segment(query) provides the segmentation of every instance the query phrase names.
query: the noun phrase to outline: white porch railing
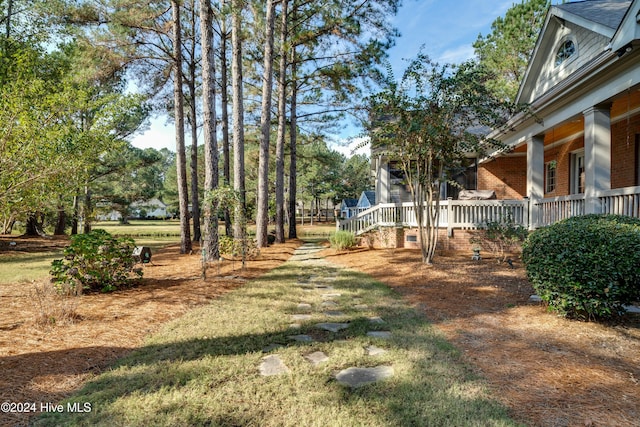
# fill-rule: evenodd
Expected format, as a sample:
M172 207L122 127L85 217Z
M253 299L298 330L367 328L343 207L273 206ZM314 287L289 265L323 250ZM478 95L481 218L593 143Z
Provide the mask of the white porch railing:
M599 197L602 213L630 216L640 218L640 186L635 187L629 187L602 192Z
M542 227L567 218L587 214L587 209L584 194L543 199L530 205L529 200L449 200L440 201L440 210L438 227L450 230L458 228L465 229L472 229L488 222L510 218L514 223L530 228ZM357 236L380 226L416 227L417 223L413 203L380 204L358 213L355 217L337 222L337 229L354 232ZM594 204L598 213L616 214L640 218L640 186L600 192L597 196L598 203Z
M440 210L438 227L447 229L462 228L471 229L490 221L496 221L510 217L515 223L524 225L528 224L529 200L504 200L464 201L448 199L440 202ZM337 229L351 232L358 235L380 226L417 227L417 222L413 203L404 203L400 204L380 204L359 213L354 217L338 222Z

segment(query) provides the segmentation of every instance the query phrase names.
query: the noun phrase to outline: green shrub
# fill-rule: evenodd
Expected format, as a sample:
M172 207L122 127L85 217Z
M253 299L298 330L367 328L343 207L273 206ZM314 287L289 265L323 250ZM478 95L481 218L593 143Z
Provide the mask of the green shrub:
M345 231L337 231L329 237L331 247L337 250L345 250L350 249L356 246L356 239L354 233Z
M52 282L60 289L70 289L77 293L81 293L85 290L106 292L115 290L120 286L129 285L133 277L142 277L142 269L134 269L136 261L132 255L135 245L134 241L130 238L116 238L103 230L95 230L90 233L71 236L71 244L64 250L64 259L54 260L51 269Z
M609 215L588 215L567 219L547 227L534 231L523 244L523 258L529 280L542 300L548 303L550 308L568 317L583 319L607 318L624 313L624 306L640 300L640 220L628 217Z
M488 222L474 231L470 241L474 246L478 246L491 252L499 263L506 261L509 252L516 250L528 235L528 231L526 227L515 223L509 215L507 218L499 221Z

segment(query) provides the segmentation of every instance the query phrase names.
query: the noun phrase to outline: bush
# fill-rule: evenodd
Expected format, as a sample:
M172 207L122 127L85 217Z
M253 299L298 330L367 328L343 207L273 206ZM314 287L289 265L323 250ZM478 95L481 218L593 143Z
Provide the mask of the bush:
M470 243L481 247L491 252L499 263L506 261L509 252L513 251L525 240L528 235L528 228L515 223L509 215L505 220L489 222L478 228L470 239Z
M345 231L337 231L329 237L331 247L337 250L345 250L350 249L356 246L356 241L354 233Z
M624 313L624 306L640 300L640 220L628 217L611 215L587 215L567 219L547 227L534 231L523 244L523 257L528 277L540 298L549 304L550 309L554 310L567 317L587 319L607 318Z
M135 245L134 241L130 238L115 238L103 230L95 230L90 233L71 236L71 243L64 251L64 259L54 260L51 269L52 282L60 289L70 289L77 293L81 293L85 290L106 292L115 290L121 286L130 284L132 277L142 277L142 269L134 269L136 261L132 255Z

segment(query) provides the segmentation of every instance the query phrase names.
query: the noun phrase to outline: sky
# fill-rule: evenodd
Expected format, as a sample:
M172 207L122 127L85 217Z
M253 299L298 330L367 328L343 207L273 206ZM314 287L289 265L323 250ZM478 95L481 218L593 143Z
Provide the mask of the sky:
M491 24L498 16L502 16L516 0L404 0L399 12L392 20L393 25L399 29L401 36L396 40L396 44L389 52L389 61L397 78L401 75L406 66L406 60L414 58L420 50L439 63L459 63L474 56L472 45L479 34L486 35L490 32ZM151 120L149 129L132 140L133 145L140 148L168 148L175 152L175 131L172 124L167 124L167 117L158 117ZM351 156L350 139L356 137L360 131L351 123L345 123L345 128L339 136L344 142L333 147L347 156ZM357 145L358 141L352 141L351 146Z

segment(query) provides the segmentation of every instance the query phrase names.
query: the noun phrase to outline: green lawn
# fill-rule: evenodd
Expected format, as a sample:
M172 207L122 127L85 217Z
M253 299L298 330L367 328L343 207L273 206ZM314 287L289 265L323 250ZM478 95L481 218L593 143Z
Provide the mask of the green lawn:
M483 426L507 426L518 425L509 418L505 409L489 396L482 380L461 363L457 351L414 309L387 287L360 273L337 268L288 263L206 306L195 309L149 338L145 345L90 382L67 401L91 405L91 413L46 414L35 425L96 426ZM370 367L379 365L393 366L395 374L391 379L352 390L338 383L334 374L349 367ZM300 282L313 282L327 274L337 276L330 282L342 315L328 320L320 291L302 289ZM260 375L259 366L265 354L261 349L275 343L286 346L275 351L290 370L287 374L265 377ZM312 318L302 322L300 329L291 329L292 314L299 312L299 302L312 304ZM321 331L314 324L327 321L349 323L349 327L337 333ZM303 357L316 351L323 351L330 359L315 367ZM311 334L319 340L313 343L297 343L287 337L296 334ZM384 340L366 336L371 329L392 331L392 339ZM372 344L385 349L387 353L376 357L366 355L364 348ZM374 324L369 321L370 316L380 316L386 323Z
M57 251L37 252L34 253L28 252L15 252L3 254L0 264L0 284L4 284L26 282L48 276L51 267L51 263L54 259L62 257L62 250Z

